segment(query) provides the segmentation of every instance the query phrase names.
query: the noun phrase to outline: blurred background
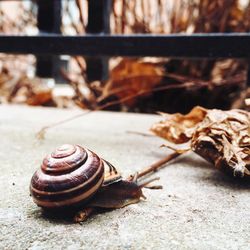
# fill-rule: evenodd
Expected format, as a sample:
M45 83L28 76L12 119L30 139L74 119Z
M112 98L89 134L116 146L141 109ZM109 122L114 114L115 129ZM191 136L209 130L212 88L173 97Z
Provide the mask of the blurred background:
M157 111L171 112L188 112L194 105L199 105L209 108L219 108L223 109L238 108L247 109L247 101L250 96L250 91L247 85L248 61L232 59L214 60L203 59L196 60L146 57L140 58L106 58L74 56L53 56L13 55L0 53L0 104L8 103L68 108L76 106L86 109L99 109L147 113L153 113ZM188 34L196 33L239 32L250 32L250 0L139 0L134 1L126 0L100 1L83 0L27 1L1 1L0 3L0 33L12 35L16 34L34 35L51 32L66 35L83 35L87 33L136 34L136 33L161 34L181 33ZM99 9L110 12L110 17L104 24L100 17Z

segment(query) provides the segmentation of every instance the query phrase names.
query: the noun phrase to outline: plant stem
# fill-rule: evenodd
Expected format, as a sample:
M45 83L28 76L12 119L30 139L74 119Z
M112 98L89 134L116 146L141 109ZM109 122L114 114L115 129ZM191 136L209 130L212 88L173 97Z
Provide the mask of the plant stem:
M148 174L152 174L152 173L157 171L158 170L163 167L163 165L174 159L180 155L180 153L175 152L173 153L168 155L160 160L145 168L138 172L137 177L138 178L140 178ZM132 175L131 174L128 178L128 180L132 180L134 176Z

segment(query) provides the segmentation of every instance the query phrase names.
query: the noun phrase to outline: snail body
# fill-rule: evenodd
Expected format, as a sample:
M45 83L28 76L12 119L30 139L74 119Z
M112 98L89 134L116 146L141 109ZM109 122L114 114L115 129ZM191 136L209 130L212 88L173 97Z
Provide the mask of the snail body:
M72 210L76 211L82 209L85 211L93 211L85 208L120 208L130 204L138 202L143 195L141 190L143 186L138 185L136 181L130 181L122 180L122 178L113 165L99 157L98 155L91 151L78 145L71 145L65 144L60 147L44 158L41 167L34 174L31 180L30 187L30 192L34 202L43 209L53 211L58 210ZM85 218L85 213L83 217Z

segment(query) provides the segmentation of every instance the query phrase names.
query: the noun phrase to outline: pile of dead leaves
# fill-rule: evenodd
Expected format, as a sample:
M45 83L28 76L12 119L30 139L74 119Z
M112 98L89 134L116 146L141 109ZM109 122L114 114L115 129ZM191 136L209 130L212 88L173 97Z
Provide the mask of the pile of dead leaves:
M162 114L165 120L153 125L151 129L155 134L167 140L166 146L180 153L181 153L191 150L193 151L215 165L215 167L225 172L237 177L250 177L250 114L249 112L237 109L226 111L215 109L210 110L199 107L195 107L191 112L186 115L178 114Z
M14 74L7 69L3 69L0 73L0 103L25 104L33 106L43 106L58 107L62 108L67 107L71 107L73 104L72 97L68 96L59 95L61 96L55 95L55 88L51 87L43 80L39 78L33 78L35 77L30 78L23 74Z

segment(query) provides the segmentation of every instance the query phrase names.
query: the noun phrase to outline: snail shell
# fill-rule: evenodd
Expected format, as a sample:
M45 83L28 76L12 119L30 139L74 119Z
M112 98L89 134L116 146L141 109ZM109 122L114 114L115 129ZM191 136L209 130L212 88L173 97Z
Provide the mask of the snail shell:
M103 185L108 185L121 179L121 177L114 167L109 163L103 160L93 152L78 145L77 146L65 144L58 148L44 159L40 169L35 172L31 180L30 191L34 201L38 206L49 209L58 208L66 208L70 206L78 206L86 203L98 190ZM104 181L104 176L108 176L106 181Z

